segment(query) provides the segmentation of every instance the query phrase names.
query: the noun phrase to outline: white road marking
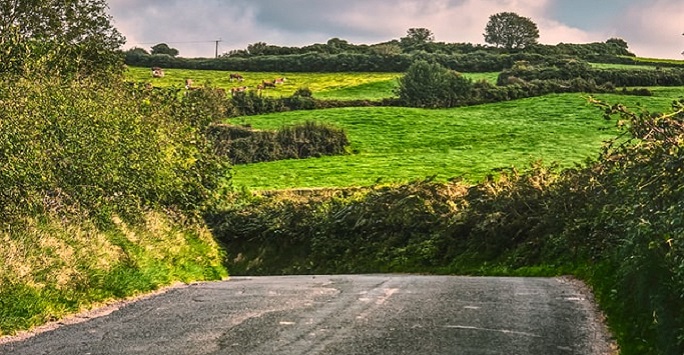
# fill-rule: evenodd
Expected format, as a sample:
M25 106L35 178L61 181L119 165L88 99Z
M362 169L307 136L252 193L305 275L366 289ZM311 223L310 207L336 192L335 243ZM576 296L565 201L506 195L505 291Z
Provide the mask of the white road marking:
M461 329L468 330L476 330L485 331L498 332L506 334L510 334L521 335L525 336L541 338L541 336L535 334L515 331L503 329L493 329L476 327L472 326L451 325L447 325L443 328Z

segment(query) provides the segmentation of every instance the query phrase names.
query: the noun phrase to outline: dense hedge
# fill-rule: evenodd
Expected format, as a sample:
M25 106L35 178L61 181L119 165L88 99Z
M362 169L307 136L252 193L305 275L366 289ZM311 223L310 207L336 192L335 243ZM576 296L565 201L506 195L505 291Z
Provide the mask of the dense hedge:
M225 116L219 98L210 93L196 93L181 99L175 90L149 89L114 81L106 85L90 81L64 81L53 79L3 77L0 81L0 99L3 109L0 113L0 210L0 218L6 219L53 210L68 210L67 206L75 206L95 214L111 211L134 216L140 207L166 207L193 209L203 204L225 173L225 166L215 157L208 141L204 138L203 131L210 121Z
M499 87L483 80L475 83L455 72L435 63L431 64L424 61L418 61L410 67L405 75L400 79L398 104L406 106L429 108L441 108L471 105L512 100L554 93L582 92L587 93L612 93L616 92L632 95L650 96L651 92L647 89L636 89L617 91L611 83L599 85L592 79L577 77L567 80L550 79L544 80L535 79L530 81L511 76L505 78L499 77Z
M392 106L402 105L400 101L394 98L389 98L378 100L325 100L317 99L309 95L303 96L296 92L293 96L277 98L260 95L252 91L245 93L238 93L226 101L225 117L234 117L263 114L289 111L294 110L307 110L346 107Z
M254 130L248 127L219 124L211 125L207 132L208 136L213 142L218 155L228 157L233 164L241 164L288 159L301 159L320 156L345 154L349 141L344 130L313 122L305 122L304 124L288 127L284 127L276 131L270 131Z
M627 44L618 39L584 44L533 45L521 50L506 52L499 48L476 45L469 43L451 43L435 42L415 43L395 40L375 45L355 45L336 38L325 44L317 44L301 47L286 47L268 44L261 42L249 45L247 49L233 51L216 59L202 58L183 58L164 55L150 55L140 48L130 50L126 52L126 61L128 65L149 67L156 66L172 68L252 71L314 72L404 72L415 60L425 60L438 63L452 70L471 72L489 72L511 67L517 61L524 60L536 63L541 63L558 58L571 58L609 62L618 58L635 56L627 50Z
M588 80L592 80L600 85L609 83L615 86L684 86L684 69L645 70L637 69L610 69L592 68L589 64L575 61L568 61L551 66L517 65L512 68L502 71L499 75L497 84L501 85L505 85L509 77L514 77L528 81L535 80L569 80L577 78Z
M438 63L450 69L466 72L487 72L500 71L511 66L517 61L525 60L534 63L546 63L550 57L532 53L517 53L505 54L483 51L477 51L472 53L460 54L451 54L420 52L396 54L341 53L337 54L319 53L311 53L287 55L267 55L244 58L240 57L222 57L214 59L202 58L187 58L173 57L166 55L150 55L131 53L126 56L126 64L134 66L150 67L157 66L169 68L269 72L405 72L414 61L423 60Z

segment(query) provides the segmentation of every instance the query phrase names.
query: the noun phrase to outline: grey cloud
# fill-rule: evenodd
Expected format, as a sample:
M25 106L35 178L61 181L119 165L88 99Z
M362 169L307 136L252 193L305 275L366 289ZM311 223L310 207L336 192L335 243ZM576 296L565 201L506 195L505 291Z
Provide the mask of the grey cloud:
M214 49L213 40L222 38L220 52L245 48L248 44L260 41L283 46L297 46L324 42L333 37L341 38L354 43L375 43L402 37L410 27L426 27L432 29L438 41L483 43L482 33L489 15L502 11L513 11L529 17L539 24L553 24L542 28L542 37L564 42L580 42L589 38L607 39L609 35L625 38L632 48L643 48L645 52L636 54L650 56L660 41L653 26L679 26L674 9L681 9L681 0L610 0L614 6L591 6L590 0L577 0L575 5L601 13L583 17L584 11L563 11L569 8L558 5L565 0L289 0L110 0L109 3L116 27L128 38L128 47L136 45L148 48L153 44L164 42L180 50L182 56L212 56ZM639 14L658 18L652 21L636 21ZM637 4L642 12L630 10L629 4ZM682 29L680 25L677 35L681 36ZM642 40L642 34L648 34L648 38ZM642 46L635 41L644 42ZM650 47L644 46L650 41Z

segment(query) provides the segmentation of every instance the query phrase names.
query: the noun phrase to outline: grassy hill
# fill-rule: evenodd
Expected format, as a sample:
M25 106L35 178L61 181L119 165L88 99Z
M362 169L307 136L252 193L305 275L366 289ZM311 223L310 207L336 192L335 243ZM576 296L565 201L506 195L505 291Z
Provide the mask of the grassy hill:
M433 176L442 181L455 177L462 177L472 182L479 180L498 169L514 167L525 170L533 162L540 160L547 164L554 162L566 167L596 156L604 141L617 135L614 122L604 121L598 109L587 103L586 96L581 94L560 94L501 103L437 110L389 107L373 108L351 108L309 111L298 111L267 115L243 117L229 120L232 124L249 124L258 129L271 129L311 120L332 124L346 129L351 142L350 155L300 160L291 160L233 166L233 182L235 186L245 186L255 189L273 189L303 187L368 186L379 180L386 182L401 182ZM649 98L599 94L597 98L610 102L620 102L633 108L642 103L652 109L665 110L680 90L668 88Z
M152 78L150 68L130 67L126 73L127 80L138 82L150 82L153 86L166 87L176 86L180 88L184 86L185 79L192 79L195 86L208 84L228 90L233 87L246 86L253 90L264 80L271 81L277 78L285 77L287 81L273 89L262 90L263 95L273 97L290 96L298 89L304 87L311 89L315 97L321 99L351 100L356 99L380 99L394 96L393 91L398 87L397 79L402 75L398 73L286 73L264 72L245 72L241 73L246 79L242 82L228 80L230 72L222 71L206 70L166 69L164 78ZM498 73L464 73L474 80L485 80L495 83Z

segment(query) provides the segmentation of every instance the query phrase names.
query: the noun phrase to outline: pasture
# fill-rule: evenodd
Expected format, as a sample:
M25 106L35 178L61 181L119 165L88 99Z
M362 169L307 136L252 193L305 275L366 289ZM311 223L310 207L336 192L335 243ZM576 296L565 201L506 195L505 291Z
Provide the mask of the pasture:
M540 159L545 164L557 163L563 167L570 167L591 157L596 157L604 141L616 136L615 122L604 120L599 109L587 103L586 96L579 94L557 94L508 102L437 110L391 107L369 108L350 108L310 111L298 111L267 115L243 117L229 120L232 124L249 124L258 129L271 129L311 120L332 124L345 129L352 143L349 155L299 160L290 160L233 166L233 186L255 189L275 189L307 187L365 186L380 182L404 182L433 176L442 181L456 177L475 183L498 170L514 167L522 171ZM654 110L663 110L669 106L676 92L666 91L649 98L602 94L595 97L613 103L619 102L633 108L642 104Z
M398 86L397 79L403 74L399 73L286 73L264 72L241 72L244 78L242 82L230 80L228 71L205 70L164 69L165 77L153 79L150 68L129 67L126 73L127 80L138 82L148 82L155 86L184 88L185 79L192 79L195 86L200 86L208 84L228 90L235 87L246 86L253 91L262 81L272 81L277 78L287 78L285 82L273 88L268 88L261 91L263 95L273 97L284 97L291 96L298 88L307 87L313 92L313 96L319 99L344 100L365 99L370 100L381 99L395 96L393 92ZM463 73L474 80L486 80L492 83L496 83L498 73Z
M680 66L684 66L684 60L671 59L649 58L639 57L633 58L636 62L642 62L657 63L674 64Z
M614 122L606 122L598 109L587 103L586 94L559 94L501 103L437 110L392 107L354 108L288 112L276 114L242 117L227 120L232 124L248 124L258 129L272 129L308 121L331 124L346 130L352 143L348 155L300 160L289 160L236 166L232 168L234 186L243 186L252 189L272 189L306 187L364 186L380 182L402 182L434 176L438 180L461 178L474 183L499 170L513 167L524 170L539 159L545 164L557 163L563 167L570 167L591 157L596 157L604 141L615 136ZM261 90L267 96L288 96L301 87L309 87L319 99L379 99L393 96L400 73L262 73L243 72L244 82L230 81L227 71L167 69L164 78L152 78L149 68L129 68L127 75L130 80L150 82L157 86L183 86L185 78L192 78L196 86L207 83L227 89L244 85L254 87L263 80L286 77L287 81L273 89ZM674 99L684 96L683 88L652 88L655 97L637 97L605 94L596 96L612 103L623 103L631 107L642 105L652 110L665 110ZM471 79L495 82L498 73L464 73Z
M656 66L645 64L624 64L602 63L590 63L592 67L600 69L617 69L621 70L625 69L634 70L656 70Z

